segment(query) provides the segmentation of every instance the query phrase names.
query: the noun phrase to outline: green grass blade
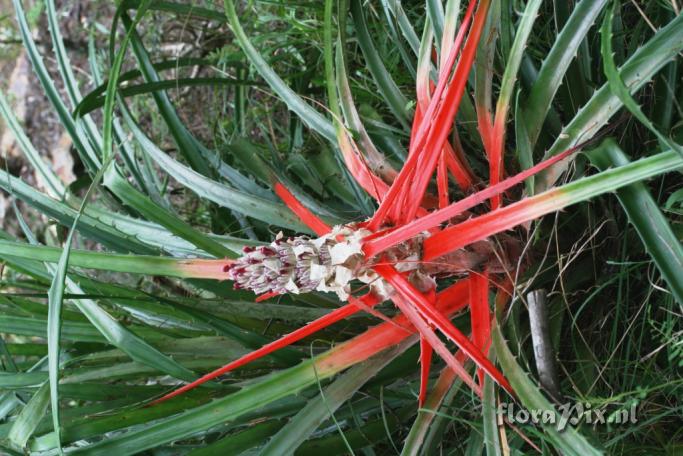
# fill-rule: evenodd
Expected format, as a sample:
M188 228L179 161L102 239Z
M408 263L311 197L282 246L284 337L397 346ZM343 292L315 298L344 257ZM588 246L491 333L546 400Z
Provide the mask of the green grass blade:
M644 183L634 183L620 189L615 193L639 235L648 253L654 261L667 284L669 289L679 303L683 304L683 248L680 241L674 232ZM602 170L629 164L628 158L616 143L610 141L604 144L601 150L590 154L591 161Z
M225 13L235 36L246 55L254 67L270 86L287 105L289 109L298 115L305 124L325 138L332 144L336 144L336 132L331 122L308 104L285 83L272 69L253 45L245 33L241 25L232 0L224 0Z
M529 378L525 372L519 365L510 351L498 326L494 325L492 332L493 343L503 372L513 387L522 405L529 410L540 410L547 411L555 416L555 423L559 422L561 416L553 406L543 395L535 384ZM574 456L600 455L604 453L593 446L569 424L561 433L553 424L543 424L542 427L555 446L564 454Z
M354 367L335 380L332 384L321 390L321 394L308 402L304 408L295 415L290 420L268 443L260 452L258 456L277 456L285 454L291 454L322 424L324 420L331 416L335 422L334 412L368 381L409 346L405 343L386 351L369 361L364 362ZM343 435L342 431L339 427L339 432Z

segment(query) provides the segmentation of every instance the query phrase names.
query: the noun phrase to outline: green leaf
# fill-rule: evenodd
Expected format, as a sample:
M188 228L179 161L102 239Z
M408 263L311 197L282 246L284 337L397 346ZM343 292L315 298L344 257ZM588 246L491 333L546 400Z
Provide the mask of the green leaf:
M678 15L671 22L661 29L643 46L634 53L621 68L619 75L631 93L635 91L646 83L683 48L683 15ZM545 154L546 158L557 154L593 137L621 107L621 102L617 96L613 94L608 82L597 91L593 95L589 101L563 130L552 146ZM561 162L536 176L536 193L553 186L563 171L567 169L568 163Z
M644 183L638 182L617 190L616 194L620 202L639 235L648 253L655 263L677 301L683 305L683 247L663 214ZM615 142L608 141L601 148L589 154L590 160L603 171L609 168L625 166L630 163L628 158Z
M426 11L434 30L436 45L437 49L440 49L443 34L445 17L444 19L444 11L442 1L438 0L426 0Z
M227 22L224 14L220 11L214 10L191 4L185 4L161 0L154 0L149 4L149 9L152 10L173 13L179 16L190 16L196 18L207 19L212 21ZM120 6L124 9L140 8L139 7L143 0L123 0Z
M384 65L368 31L364 16L363 8L361 4L361 0L351 0L351 11L358 40L359 45L365 58L369 70L378 88L380 94L385 100L391 111L399 122L403 125L405 129L409 129L409 120L412 116L408 109L408 101L403 95Z
M133 187L112 167L105 173L104 184L127 204L139 212L147 219L155 222L166 228L175 235L191 243L198 248L216 257L224 257L233 258L237 256L234 252L209 236L195 229L189 224L180 219L177 214L171 212L167 209L156 204L148 197Z
M546 56L537 78L529 94L524 111L524 120L529 136L528 142L534 147L547 114L551 107L552 101L561 83L570 64L575 57L578 48L608 0L582 0L573 10L571 16L557 37L550 52Z
M42 319L40 320L33 317L26 318L4 315L0 317L0 329L4 332L21 335L40 337L46 337L46 321ZM64 321L62 325L62 339L75 342L84 342L105 343L106 341L98 331L89 323L85 323ZM47 374L43 372L45 379L47 381Z
M194 278L206 278L206 271L185 269L203 260L181 259L140 255L125 255L102 252L78 250L74 250L71 255L70 265L86 268L119 272L126 272L138 274L150 274L162 276ZM37 261L56 263L60 260L61 249L55 247L33 246L21 243L4 240L0 240L0 256L5 256L21 258Z
M434 452L441 439L441 435L449 421L446 415L440 411L445 411L455 398L462 385L462 379L453 373L450 368L444 367L441 372L437 381L429 393L423 406L419 411L411 427L401 452L401 456L416 456L420 454L429 454Z
M180 163L161 150L150 140L141 131L125 112L128 126L143 149L159 166L179 182L202 197L214 202L219 205L272 224L306 232L311 231L300 222L292 212L283 205L228 187Z
M616 4L614 1L607 15L606 14L601 27L601 49L603 60L603 67L608 80L609 87L613 94L617 96L623 105L644 125L665 145L683 156L683 148L672 140L660 132L650 120L642 111L640 107L631 95L629 90L624 83L614 61L611 42L612 36L612 25Z
M59 398L59 376L60 344L62 318L61 314L62 308L66 275L73 237L82 208L74 222L65 242L65 246L57 264L57 268L53 270L53 279L48 292L48 304L49 308L47 326L48 362L50 400L54 430L57 437L57 447L62 453L60 437L61 428L60 421Z
M178 116L176 111L166 92L156 90L152 95L159 109L160 114L168 126L169 130L181 153L190 165L192 169L204 175L211 175L211 167L203 153L204 149L187 129ZM141 71L147 83L159 82L159 76L154 69L140 37L135 29L137 23L130 20L121 4L117 10L116 16L121 18L131 43L131 47L137 59ZM114 50L115 27L110 38L110 49Z
M420 45L420 41L418 36L415 32L411 22L404 10L402 4L397 0L381 0L386 9L388 9L395 19L404 37L415 55L417 56Z
M26 202L48 217L55 219L64 226L71 226L77 214L77 210L59 200L53 199L17 178L12 176L4 170L0 169L0 187L13 196ZM113 249L124 252L135 251L141 253L157 253L161 250L146 245L133 235L129 235L86 214L82 214L78 228L83 235Z
M19 449L24 448L29 439L33 434L46 412L50 401L50 388L48 383L46 382L36 391L29 401L23 408L13 423L8 435L8 440Z
M42 183L53 196L60 197L64 194L64 185L50 168L44 161L27 136L14 115L4 95L0 90L0 114L5 120L7 126L14 136L24 155L37 173Z
M308 126L332 143L336 145L336 132L331 122L308 104L285 83L273 70L263 58L253 45L245 33L241 25L232 0L224 0L225 13L235 36L247 57L255 68L288 107L292 111L298 115Z
M253 81L238 80L224 77L198 77L194 78L181 78L156 81L122 87L119 86L118 93L125 98L162 91L187 87L200 87L207 86L211 87L247 85L254 86L259 85ZM103 106L106 99L94 90L84 98L75 110L76 115L82 116L91 112Z
M242 431L227 436L215 442L209 444L201 448L191 451L187 456L213 456L219 454L239 454L245 451L254 449L262 442L282 428L284 423L278 420L271 420L253 425Z
M483 433L487 456L502 456L502 451L498 423L499 416L497 412L496 399L496 389L495 384L489 376L485 376L484 383L482 405ZM492 348L490 356L496 353ZM496 359L494 357L492 361Z
M342 375L320 393L316 398L312 399L268 442L260 452L259 456L276 456L293 453L330 415L334 421L343 437L343 432L334 418L334 412L368 381L397 356L410 346L404 343L354 367Z
M72 118L68 109L60 97L59 93L39 53L29 27L23 7L20 0L12 0L16 14L18 26L27 55L46 95L55 109L62 125L72 139L81 159L85 164L87 169L94 173L99 168L100 160L92 146Z
M496 118L501 115L506 118L513 93L517 77L527 43L531 34L532 28L538 15L538 11L543 0L531 0L527 4L515 33L515 37L513 42L500 85L500 90L496 107ZM524 122L515 122L518 123L526 123Z
M12 373L0 372L0 388L7 389L16 389L28 387L35 387L40 386L47 381L47 372L34 372Z
M553 406L543 395L538 388L518 364L509 349L497 324L492 329L493 347L494 345L503 372L513 387L522 405L529 410L542 410L554 415L556 424L560 420L561 416ZM569 424L561 433L554 424L542 424L543 429L556 447L564 454L574 456L600 455L604 453L594 447Z

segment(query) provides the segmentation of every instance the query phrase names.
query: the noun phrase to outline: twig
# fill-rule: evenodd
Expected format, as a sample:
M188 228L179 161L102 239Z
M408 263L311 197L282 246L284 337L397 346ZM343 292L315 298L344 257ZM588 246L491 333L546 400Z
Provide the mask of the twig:
M555 360L551 343L549 329L546 305L546 294L545 290L536 290L527 294L527 298L529 310L530 326L536 364L541 385L553 398L557 400L561 397L557 372Z

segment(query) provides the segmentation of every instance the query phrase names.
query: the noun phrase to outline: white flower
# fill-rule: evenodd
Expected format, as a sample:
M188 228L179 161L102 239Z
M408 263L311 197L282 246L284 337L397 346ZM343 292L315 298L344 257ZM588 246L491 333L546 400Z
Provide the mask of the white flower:
M364 256L362 248L362 240L372 232L364 229L356 229L352 226L335 226L330 233L315 239L310 239L304 236L286 239L279 232L274 242L267 246L244 248L244 255L231 264L227 271L229 279L233 280L237 289L249 289L258 294L267 293L304 293L312 291L333 292L342 300L346 300L351 292L351 281L358 280L369 285L370 290L380 298L387 299L392 289L374 272ZM401 271L418 269L419 254L402 245L392 256L392 260L397 261L397 268Z

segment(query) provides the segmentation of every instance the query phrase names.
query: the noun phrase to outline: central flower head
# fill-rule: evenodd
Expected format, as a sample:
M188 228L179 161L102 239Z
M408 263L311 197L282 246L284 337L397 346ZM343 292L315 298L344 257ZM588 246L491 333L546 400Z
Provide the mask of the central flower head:
M351 225L336 226L326 235L313 239L303 236L292 237L285 240L281 232L272 243L266 246L243 248L244 255L227 267L228 278L234 281L236 289L249 289L258 294L269 293L291 293L298 294L314 291L335 292L341 300L346 300L350 292L350 285L353 280L357 280L368 285L371 291L379 297L388 297L389 287L372 268L372 262L367 260L362 249L362 240L372 233L368 230ZM400 255L397 250L388 253L393 261L400 261L399 269L404 270L416 269L419 256L417 249L401 249Z

